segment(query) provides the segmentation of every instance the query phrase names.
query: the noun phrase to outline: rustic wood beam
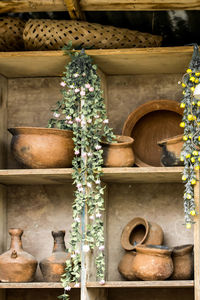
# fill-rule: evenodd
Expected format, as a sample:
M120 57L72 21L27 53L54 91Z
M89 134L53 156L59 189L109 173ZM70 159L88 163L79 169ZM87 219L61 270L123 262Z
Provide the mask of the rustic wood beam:
M79 0L64 0L65 3L68 10L69 14L71 18L71 19L78 20L86 20L85 15L82 11L80 7Z
M0 13L17 12L29 12L52 11L66 11L67 9L66 2L71 2L74 6L75 11L77 12L76 2L78 4L81 11L130 11L161 10L177 10L175 9L184 10L200 10L200 0L164 0L119 0L80 0L80 4L78 0L40 0L0 0Z

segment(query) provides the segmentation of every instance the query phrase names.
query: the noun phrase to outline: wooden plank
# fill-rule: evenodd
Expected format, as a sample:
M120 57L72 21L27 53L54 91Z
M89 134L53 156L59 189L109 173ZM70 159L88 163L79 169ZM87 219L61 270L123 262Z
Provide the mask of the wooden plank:
M0 289L48 289L63 289L62 284L59 282L27 282L25 283L0 283ZM75 289L80 289L76 287L74 287L74 284L71 284L71 287Z
M186 10L200 10L200 4L198 0L164 0L166 1L160 0L107 0L80 0L80 6L82 11L124 11L147 10L173 10L177 9ZM66 11L65 1L61 0L0 0L0 13L17 12L28 12L51 11Z
M199 175L199 171L197 174L197 183L194 188L194 195L196 210L198 213L198 214L194 219L195 222L194 227L194 288L195 300L200 300L200 267L199 269L200 261L200 250L199 252L200 246L200 221L199 217L200 207L200 194Z
M115 49L107 49L87 50L86 53L91 56L100 69L107 75L134 75L141 74L159 74L184 73L192 56L193 48L189 46L179 47L147 48ZM69 62L69 58L61 51L28 51L26 52L0 52L0 69L1 74L9 78L24 77L62 76L65 64Z
M64 0L65 3L68 10L69 16L70 14L71 19L78 20L86 20L85 14L82 11L80 5L79 0Z
M7 162L6 157L7 137L7 85L8 80L4 77L0 75L0 168L6 168L6 164Z
M194 286L194 281L192 280L174 280L166 281L168 280L164 281L114 281L116 282L109 281L104 284L105 285L100 285L99 283L95 282L88 282L87 285L88 288L135 288L193 288Z
M164 183L175 182L182 183L181 179L183 168L181 167L147 167L141 168L131 167L129 168L103 168L103 172L102 179L105 182L116 182L127 183L132 182L145 183ZM46 184L64 184L67 182L72 182L71 174L73 173L71 168L66 169L62 169L29 169L7 170L0 170L0 183L8 185L17 184L25 185Z
M6 235L7 231L6 224L6 187L0 184L0 254L3 253L6 249Z

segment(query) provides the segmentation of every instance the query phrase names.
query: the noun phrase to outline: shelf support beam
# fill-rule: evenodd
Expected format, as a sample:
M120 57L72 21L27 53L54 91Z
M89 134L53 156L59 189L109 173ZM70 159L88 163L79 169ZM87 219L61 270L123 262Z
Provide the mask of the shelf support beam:
M68 10L68 12L72 20L86 20L85 14L82 11L80 7L79 1L77 0L64 0L66 6Z
M197 182L199 182L195 185L194 192L194 198L195 202L196 210L198 213L196 217L195 216L194 233L194 286L195 300L200 300L200 250L199 252L200 246L200 194L199 175L199 171L197 174Z

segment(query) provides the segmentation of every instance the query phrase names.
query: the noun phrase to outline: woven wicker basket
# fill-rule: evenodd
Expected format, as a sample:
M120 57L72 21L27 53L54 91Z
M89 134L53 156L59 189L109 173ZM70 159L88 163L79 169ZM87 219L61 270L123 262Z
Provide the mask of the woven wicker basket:
M72 41L72 46L75 48L79 47L88 48L121 48L144 47L155 47L161 45L162 37L136 31L126 29L116 28L112 26L104 26L97 24L79 21L73 21L41 20L31 19L26 24L23 36L25 44L25 48L28 50L56 50L60 49L70 41Z
M0 51L4 51L23 50L24 48L23 35L24 25L25 27L25 22L24 22L18 18L8 17L1 17L0 20Z

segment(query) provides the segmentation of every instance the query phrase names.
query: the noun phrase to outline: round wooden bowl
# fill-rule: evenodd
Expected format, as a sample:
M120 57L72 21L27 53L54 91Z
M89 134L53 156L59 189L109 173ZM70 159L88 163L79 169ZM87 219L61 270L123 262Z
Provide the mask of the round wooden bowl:
M161 166L160 160L161 154L161 148L157 144L158 141L168 138L172 136L178 135L183 133L183 129L179 125L182 120L183 111L180 107L178 102L170 100L155 100L146 103L140 106L130 114L125 122L123 127L122 134L134 138L133 150L135 155L135 164L140 167L147 167L151 166L157 167Z

